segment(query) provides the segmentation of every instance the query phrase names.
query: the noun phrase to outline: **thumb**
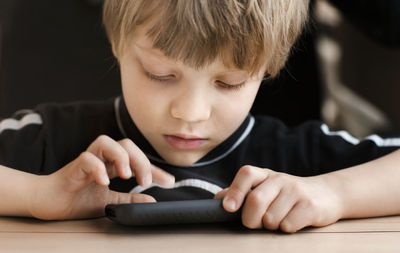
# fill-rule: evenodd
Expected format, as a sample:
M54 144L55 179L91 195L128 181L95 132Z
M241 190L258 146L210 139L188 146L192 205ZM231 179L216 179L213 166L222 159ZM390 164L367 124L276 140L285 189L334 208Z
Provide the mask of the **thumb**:
M229 188L226 188L222 190L217 193L214 197L214 199L220 199L224 198Z
M144 194L130 193L124 193L113 191L109 191L109 194L107 204L122 204L139 203L152 202L156 202L156 201L152 196Z

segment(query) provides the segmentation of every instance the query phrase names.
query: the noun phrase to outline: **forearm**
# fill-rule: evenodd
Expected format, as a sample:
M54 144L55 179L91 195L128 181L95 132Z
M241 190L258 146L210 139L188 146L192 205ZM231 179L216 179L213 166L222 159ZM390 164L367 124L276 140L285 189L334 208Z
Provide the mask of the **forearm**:
M356 218L382 216L400 214L400 151L396 151L390 154L373 161L346 169L330 173L323 176L327 181L338 193L343 208L341 218Z
M0 165L0 197L2 201L2 204L0 204L0 216L31 216L29 212L29 204L33 193L33 188L35 183L35 179L39 176L19 171Z

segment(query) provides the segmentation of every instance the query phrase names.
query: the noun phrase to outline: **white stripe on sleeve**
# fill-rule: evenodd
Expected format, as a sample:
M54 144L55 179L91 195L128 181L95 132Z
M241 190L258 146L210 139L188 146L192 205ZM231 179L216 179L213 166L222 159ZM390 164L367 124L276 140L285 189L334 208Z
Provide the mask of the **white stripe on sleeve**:
M353 136L347 132L342 130L343 131L330 131L327 125L322 123L321 128L322 132L327 135L332 136L339 136L343 138L346 141L354 145L358 145L361 141L365 140L369 140L373 142L378 146L380 147L395 146L400 146L400 138L383 138L377 135L372 135L368 136L361 140Z
M40 125L43 123L40 115L36 113L31 113L24 116L24 117L19 120L14 119L10 118L0 121L0 135L3 131L8 130L18 130L28 125L35 124Z

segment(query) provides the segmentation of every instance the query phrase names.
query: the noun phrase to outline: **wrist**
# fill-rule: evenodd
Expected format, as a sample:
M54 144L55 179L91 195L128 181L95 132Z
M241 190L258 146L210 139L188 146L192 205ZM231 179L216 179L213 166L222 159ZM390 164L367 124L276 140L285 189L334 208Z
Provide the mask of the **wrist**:
M54 198L57 194L57 189L53 186L58 184L54 182L54 174L50 175L32 175L29 188L31 192L28 197L27 204L26 208L28 216L39 219L50 220L55 219L52 215L53 210L58 206L55 203Z
M329 190L330 195L329 196L330 200L332 203L331 207L333 208L337 218L337 220L342 219L347 217L348 210L347 207L348 207L347 200L348 194L347 189L346 180L343 180L340 176L333 173L330 173L326 174L320 175L321 178Z

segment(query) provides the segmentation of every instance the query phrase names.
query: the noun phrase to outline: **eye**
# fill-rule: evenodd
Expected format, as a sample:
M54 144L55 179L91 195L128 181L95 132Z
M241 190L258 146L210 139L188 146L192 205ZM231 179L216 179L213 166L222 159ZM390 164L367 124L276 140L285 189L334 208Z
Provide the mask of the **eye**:
M155 75L147 71L144 71L145 75L152 81L156 81L161 82L170 81L173 77L174 79L174 75L165 75L161 76L159 75Z
M216 81L220 87L225 89L232 90L238 90L244 86L246 82L244 81L240 83L234 84L230 84L220 81Z

